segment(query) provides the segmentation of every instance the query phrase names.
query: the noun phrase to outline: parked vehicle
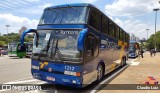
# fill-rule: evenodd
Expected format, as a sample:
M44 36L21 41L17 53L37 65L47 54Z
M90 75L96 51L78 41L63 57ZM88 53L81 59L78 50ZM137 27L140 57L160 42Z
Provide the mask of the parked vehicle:
M35 33L33 45L33 53L31 59L31 72L33 77L37 79L49 82L49 83L58 84L75 87L84 87L90 84L95 81L100 81L105 75L118 68L125 66L127 58L128 53L129 41L129 36L127 32L126 32L102 12L93 5L89 4L69 4L64 5L56 6L46 8L40 20L39 24L36 29L29 29L23 32L20 40L21 42L21 50L25 49L24 40L26 33Z

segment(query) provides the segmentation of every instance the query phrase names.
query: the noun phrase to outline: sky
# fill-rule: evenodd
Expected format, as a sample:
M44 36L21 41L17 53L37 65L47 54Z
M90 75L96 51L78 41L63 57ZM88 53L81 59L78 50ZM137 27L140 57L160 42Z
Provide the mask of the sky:
M109 17L122 28L126 31L126 32L135 34L135 35L141 39L143 38L147 38L147 33L146 29L149 29L148 35L154 34L155 30L155 12L152 10L155 8L160 8L160 4L159 2L160 0L0 0L0 33L2 34L6 34L7 32L7 28L6 25L11 25L8 29L9 33L13 32L18 33L19 29L23 26L25 26L29 29L36 29L38 23L41 16L45 7L60 5L62 4L79 3L90 3L94 5ZM157 16L157 30L160 30L160 11L158 11Z

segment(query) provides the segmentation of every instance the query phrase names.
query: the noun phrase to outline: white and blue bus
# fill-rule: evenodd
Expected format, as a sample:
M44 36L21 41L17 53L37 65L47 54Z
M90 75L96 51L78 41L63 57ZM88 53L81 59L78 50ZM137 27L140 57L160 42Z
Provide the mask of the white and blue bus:
M117 68L125 65L128 56L129 36L126 32L99 10L93 5L87 4L81 3L83 4L69 4L50 7L45 8L44 12L36 29L31 29L24 31L21 37L21 47L22 51L24 48L23 44L26 33L34 32L35 34L33 46L31 65L31 72L34 78L45 81L55 84L60 84L68 86L77 87L83 87L86 85L90 84L95 81L100 81L104 76Z
M134 41L130 41L129 46L129 53L128 57L133 58L134 58L138 57L138 53L140 49L139 44L138 42Z

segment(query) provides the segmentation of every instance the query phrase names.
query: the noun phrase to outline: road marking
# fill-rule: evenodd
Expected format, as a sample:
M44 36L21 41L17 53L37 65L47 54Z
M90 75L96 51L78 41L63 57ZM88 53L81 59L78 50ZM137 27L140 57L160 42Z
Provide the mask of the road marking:
M19 81L11 82L3 83L6 84L15 84L24 83L37 81L39 80L33 79L31 80Z
M139 65L140 62L131 62L133 63L130 65L135 66Z
M10 82L13 82L20 81L24 80L33 79L33 77L26 77L28 78L23 78L16 80Z
M95 93L100 87L100 86L115 76L127 67L129 66L127 65L125 66L121 69L112 75L108 78L104 80L99 84L98 83L98 87L97 85L90 93Z

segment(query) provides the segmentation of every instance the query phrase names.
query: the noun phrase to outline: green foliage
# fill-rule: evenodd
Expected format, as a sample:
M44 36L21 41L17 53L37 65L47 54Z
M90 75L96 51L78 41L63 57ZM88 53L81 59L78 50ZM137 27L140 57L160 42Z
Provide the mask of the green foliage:
M148 40L147 41L147 48L150 49L154 49L155 43L155 34L152 34ZM156 34L156 43L157 49L160 49L160 32L159 30Z
M17 33L9 33L7 37L7 34L6 34L2 36L0 36L0 45L6 45L8 43L12 42L16 41L14 42L19 42L20 40L20 35ZM27 35L25 39L26 42L31 41L32 41L33 36L29 35Z
M0 41L0 45L3 45L1 46L5 45L5 42L4 41Z

